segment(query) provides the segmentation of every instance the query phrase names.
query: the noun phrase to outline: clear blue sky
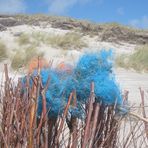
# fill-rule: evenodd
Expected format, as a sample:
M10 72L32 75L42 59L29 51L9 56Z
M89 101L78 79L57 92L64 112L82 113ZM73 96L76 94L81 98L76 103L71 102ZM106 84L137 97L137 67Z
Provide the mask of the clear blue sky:
M52 14L62 16L67 16L76 18L81 19L85 19L100 23L107 22L115 22L127 25L131 25L136 27L148 29L148 0L0 0L0 13L8 13L12 14L15 13L19 13L36 14L34 13Z

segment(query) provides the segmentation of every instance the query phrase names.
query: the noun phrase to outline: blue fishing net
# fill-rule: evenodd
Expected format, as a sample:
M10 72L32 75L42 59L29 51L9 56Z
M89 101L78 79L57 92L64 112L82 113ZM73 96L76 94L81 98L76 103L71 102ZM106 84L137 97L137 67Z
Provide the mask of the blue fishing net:
M74 89L76 89L78 102L79 101L82 102L86 102L89 97L91 89L90 90L90 86L91 82L94 82L95 86L95 90L96 100L97 102L101 102L105 104L106 105L112 105L116 102L117 104L121 104L122 98L121 99L121 94L118 86L115 80L114 75L112 71L112 54L111 50L107 51L103 50L102 49L99 53L85 54L81 57L76 66L72 75L67 81L64 85L65 85L65 91L66 89L68 93ZM64 97L67 97L67 93L66 96Z
M51 117L57 117L58 115L62 115L63 112L68 100L70 93L74 90L76 90L77 104L78 104L75 108L71 105L69 109L69 113L74 117L83 118L84 116L84 112L83 105L88 99L90 95L91 90L90 85L93 81L95 85L95 94L96 102L100 102L104 104L105 106L108 105L113 105L116 103L117 105L121 105L122 101L121 94L119 87L115 80L115 77L112 71L113 64L112 63L112 54L111 50L108 51L104 50L99 51L101 52L84 54L79 60L76 65L73 69L71 73L66 73L65 71L61 71L54 69L42 69L40 75L41 73L42 83L45 88L48 78L50 78L50 83L47 90L46 95L47 106L48 114ZM42 111L42 97L40 96L38 100L38 115L40 115ZM34 71L33 76L37 75L37 71Z

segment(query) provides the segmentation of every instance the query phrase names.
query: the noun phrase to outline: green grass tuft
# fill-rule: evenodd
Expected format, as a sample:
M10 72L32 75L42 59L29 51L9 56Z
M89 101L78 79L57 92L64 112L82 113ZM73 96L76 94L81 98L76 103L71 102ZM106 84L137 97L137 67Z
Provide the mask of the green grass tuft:
M135 53L130 56L129 57L129 62L128 60L129 67L135 68L134 69L139 71L144 70L148 71L148 45L147 45L137 48Z
M71 32L72 33L67 33L64 35L58 35L48 36L46 40L47 43L56 48L57 47L65 49L67 49L67 50L71 48L76 49L80 49L84 47L87 47L87 44L82 40L82 36L80 34Z
M131 55L121 55L116 58L116 65L120 67L127 68L132 68L136 70L137 71L144 71L148 72L148 45L146 45L136 48L135 52Z
M23 45L30 44L31 43L30 38L31 37L27 34L24 33L20 35L18 39L18 41L19 45Z
M12 58L11 67L15 70L16 70L24 66L25 64L26 66L26 61L24 56L24 52L22 51L17 51L16 54L15 53L13 60Z
M128 57L128 55L124 54L120 54L122 55L117 56L115 60L115 65L118 67L128 68L126 61L127 61Z
M0 40L0 61L2 61L7 58L7 49L5 45L6 44L3 44Z
M28 64L32 58L40 56L41 58L44 54L42 52L38 52L36 48L33 46L29 46L31 47L28 47L24 49L20 50L22 51L18 50L14 56L14 58L12 60L11 67L15 70L16 70L22 67L27 67L28 65Z

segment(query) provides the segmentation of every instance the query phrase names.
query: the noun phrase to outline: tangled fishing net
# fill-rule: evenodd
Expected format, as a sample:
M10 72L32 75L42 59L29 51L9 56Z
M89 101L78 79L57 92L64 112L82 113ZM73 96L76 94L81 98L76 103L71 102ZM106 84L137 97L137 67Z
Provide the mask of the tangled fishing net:
M95 88L95 101L103 104L104 106L109 105L113 105L116 103L117 105L121 105L122 100L120 90L118 85L115 80L114 75L112 71L113 66L112 65L112 51L101 50L101 51L97 53L93 53L85 54L80 58L75 67L72 68L71 66L67 64L68 66L64 65L64 63L60 64L57 68L47 69L49 68L42 68L40 73L43 86L45 86L47 82L48 78L50 78L50 83L46 92L46 102L47 102L46 106L49 111L48 113L49 117L57 117L57 116L62 114L65 106L68 100L68 98L71 92L75 90L76 91L77 105L76 107L70 106L69 111L70 115L73 116L80 118L84 118L83 109L83 105L88 99L90 95L91 90L90 86L91 82L94 82ZM38 100L38 114L40 117L42 110L42 97L40 96ZM37 69L35 69L32 75L35 76L37 75Z

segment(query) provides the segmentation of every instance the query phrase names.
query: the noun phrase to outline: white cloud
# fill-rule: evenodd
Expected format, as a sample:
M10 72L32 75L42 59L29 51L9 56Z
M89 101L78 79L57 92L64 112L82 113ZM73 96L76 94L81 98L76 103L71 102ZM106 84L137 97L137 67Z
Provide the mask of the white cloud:
M53 0L55 1L50 1L49 4L49 12L51 13L58 14L62 14L66 12L71 6L75 5L78 1L76 0Z
M130 21L129 22L130 25L135 27L144 28L148 28L148 17L146 16L141 17L143 18L138 19L134 19Z
M124 8L123 7L119 7L118 9L117 7L117 13L120 15L124 15L125 11L124 13Z
M13 14L25 12L26 6L24 2L24 0L0 0L0 14Z
M55 14L63 14L67 13L68 10L72 7L77 4L83 4L81 5L88 3L89 1L93 1L91 0L45 0L48 2L49 8L49 12Z

